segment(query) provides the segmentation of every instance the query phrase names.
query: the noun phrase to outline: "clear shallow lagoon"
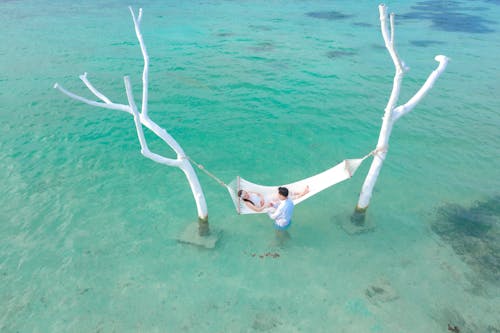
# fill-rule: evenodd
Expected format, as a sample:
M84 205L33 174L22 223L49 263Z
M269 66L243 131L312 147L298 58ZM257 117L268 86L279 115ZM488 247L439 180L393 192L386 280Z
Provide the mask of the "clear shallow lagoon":
M390 149L368 212L368 219L377 226L373 232L351 236L340 227L352 212L370 163L365 163L352 179L319 194L296 207L290 243L276 248L272 223L266 216L237 216L227 192L209 177L198 173L207 198L211 226L224 232L215 250L205 250L177 243L176 238L196 217L196 208L182 171L153 163L141 156L132 118L126 114L87 106L71 100L52 88L56 81L73 91L91 97L77 75L87 72L92 83L114 101L126 102L122 75L130 75L138 99L143 62L127 6L123 1L72 3L68 1L2 1L0 60L0 162L0 223L0 332L447 332L447 324L459 325L461 332L496 332L500 331L499 240L499 140L498 55L500 51L499 1L386 2L396 14L396 38L400 55L411 68L404 79L401 102L410 98L436 66L434 55L444 54L452 58L447 69L421 104L394 126ZM285 183L315 174L346 158L361 157L374 148L395 72L379 31L378 2L370 1L226 1L143 2L132 5L144 8L142 30L150 56L150 116L173 135L189 155L228 182L238 174L262 185ZM170 157L168 148L149 134L153 149ZM268 252L280 254L277 258L264 256Z

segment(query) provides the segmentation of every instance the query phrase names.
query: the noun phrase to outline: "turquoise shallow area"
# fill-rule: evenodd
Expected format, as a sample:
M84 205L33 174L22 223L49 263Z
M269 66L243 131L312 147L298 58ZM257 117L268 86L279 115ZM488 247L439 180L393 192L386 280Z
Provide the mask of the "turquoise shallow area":
M376 229L360 235L348 235L340 225L349 221L370 162L364 164L352 179L319 194L296 207L290 242L277 247L271 221L265 216L237 216L226 190L202 173L198 173L207 199L211 226L223 233L214 251L177 243L176 239L196 217L196 209L187 181L180 170L160 165L142 157L132 118L124 113L90 107L69 99L53 88L55 81L78 94L92 97L77 76L87 71L91 82L115 102L126 103L122 76L130 75L137 100L141 95L142 59L127 4L121 1L87 1L82 5L67 1L1 1L0 86L0 199L0 332L446 332L448 324L461 326L461 332L499 332L500 287L497 281L486 280L453 246L432 231L440 208L451 204L466 208L498 197L500 184L498 57L500 50L499 1L472 1L391 1L386 3L396 14L396 38L399 54L411 68L403 82L401 102L406 102L419 88L437 64L433 56L443 53L451 58L449 66L425 99L395 125L388 155L376 186L367 217ZM142 30L150 57L150 116L179 142L188 155L229 183L237 174L257 183L273 185L308 177L348 158L362 157L375 147L385 105L390 94L394 69L379 31L378 1L164 1L150 0L131 4L144 7ZM148 133L153 150L174 158L168 147ZM369 296L381 284L390 297ZM493 229L498 227L498 215L493 215Z

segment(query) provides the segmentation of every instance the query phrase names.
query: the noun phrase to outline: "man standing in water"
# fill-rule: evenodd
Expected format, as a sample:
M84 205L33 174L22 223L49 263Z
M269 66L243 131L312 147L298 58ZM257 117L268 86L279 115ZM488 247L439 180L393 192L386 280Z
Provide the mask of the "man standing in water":
M275 210L268 213L269 217L274 220L274 225L277 231L278 236L283 233L287 235L286 229L291 225L291 220L294 208L294 205L292 201L289 197L289 190L285 187L278 187L278 193L279 201L270 204L270 206L275 208Z

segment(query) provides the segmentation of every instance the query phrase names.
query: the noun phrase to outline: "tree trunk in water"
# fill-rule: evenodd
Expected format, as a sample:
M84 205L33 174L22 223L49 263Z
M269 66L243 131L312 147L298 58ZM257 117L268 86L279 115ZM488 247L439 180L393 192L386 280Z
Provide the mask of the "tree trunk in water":
M387 22L388 17L386 6L382 4L379 8L382 35L384 39L385 45L393 61L395 67L396 73L394 78L392 92L385 110L383 120L374 158L362 187L357 205L351 219L354 224L361 225L364 223L365 217L372 195L374 187L387 154L389 145L389 140L394 123L401 117L410 112L432 87L434 83L447 66L448 58L442 55L435 56L435 60L439 62L438 68L433 71L420 89L406 104L396 107L404 74L408 69L398 55L395 48L394 41L394 14L390 14L390 31Z
M138 110L132 94L132 90L129 77L124 77L124 82L128 100L128 105L114 103L91 84L87 78L87 72L79 77L91 92L103 102L99 102L93 101L75 94L65 89L57 83L53 86L71 98L93 106L122 111L129 113L133 116L138 137L141 147L141 153L146 157L158 163L180 168L184 173L188 181L196 203L199 227L198 232L200 236L205 236L209 234L208 215L206 201L200 184L197 176L190 162L181 147L171 135L164 129L160 127L148 117L148 84L149 58L143 38L140 29L140 25L142 17L142 8L136 16L131 7L129 7L134 24L136 35L139 41L144 61L144 65L142 79L143 86L142 93L142 105L140 114ZM174 150L177 156L176 159L167 158L150 151L143 132L143 125L159 137Z

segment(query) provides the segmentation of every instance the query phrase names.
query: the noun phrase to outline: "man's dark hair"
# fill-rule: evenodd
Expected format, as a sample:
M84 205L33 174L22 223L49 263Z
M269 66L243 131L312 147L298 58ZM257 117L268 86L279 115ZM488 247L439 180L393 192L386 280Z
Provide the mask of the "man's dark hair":
M289 190L285 187L279 187L278 189L278 193L285 197L288 197L289 193Z

